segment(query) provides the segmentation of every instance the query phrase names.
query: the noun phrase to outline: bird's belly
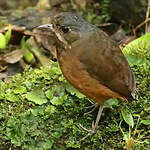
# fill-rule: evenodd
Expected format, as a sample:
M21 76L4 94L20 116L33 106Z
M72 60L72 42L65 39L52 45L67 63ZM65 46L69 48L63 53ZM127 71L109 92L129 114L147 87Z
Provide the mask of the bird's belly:
M104 101L110 98L119 98L123 100L125 100L125 98L121 97L118 93L114 92L110 89L105 86L97 80L89 75L84 66L76 57L72 57L71 60L69 56L68 58L64 58L61 60L64 60L59 62L63 74L70 84L75 87L75 88L86 96L92 99L101 105L105 102Z

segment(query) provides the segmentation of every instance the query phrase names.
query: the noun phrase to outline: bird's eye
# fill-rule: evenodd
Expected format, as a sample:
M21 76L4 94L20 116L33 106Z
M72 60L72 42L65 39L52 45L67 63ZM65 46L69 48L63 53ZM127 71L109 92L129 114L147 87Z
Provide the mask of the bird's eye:
M62 25L61 29L63 32L64 33L68 33L69 32L69 28L67 27L63 27Z

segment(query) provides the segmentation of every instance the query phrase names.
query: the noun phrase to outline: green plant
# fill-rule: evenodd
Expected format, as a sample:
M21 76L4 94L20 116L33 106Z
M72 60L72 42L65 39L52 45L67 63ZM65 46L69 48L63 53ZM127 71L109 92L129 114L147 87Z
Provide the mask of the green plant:
M10 24L8 27L8 30L5 34L5 35L1 33L0 34L0 49L5 49L9 41L10 41L12 29Z
M110 11L110 6L111 0L103 0L102 3L102 7L103 5L102 10L102 16L105 21L106 21L110 20L111 16L110 17L110 13L109 9Z
M25 50L24 51L24 56L23 56L25 61L28 63L31 63L35 61L34 55L30 52L30 46L25 40L26 37L24 35L21 40L20 46L21 44L21 49Z
M125 147L127 150L131 150L132 149L134 144L134 140L131 135L131 130L134 126L134 123L133 118L131 114L127 108L125 108L121 110L121 113L122 117L120 118L123 118L120 123L119 126L121 131L123 135L123 139L125 140ZM129 131L126 133L124 133L121 127L121 124L123 120L129 125Z

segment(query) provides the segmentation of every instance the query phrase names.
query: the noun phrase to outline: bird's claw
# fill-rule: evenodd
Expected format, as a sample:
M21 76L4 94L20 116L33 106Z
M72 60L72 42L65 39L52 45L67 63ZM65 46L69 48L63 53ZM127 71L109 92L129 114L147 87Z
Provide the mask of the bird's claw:
M82 129L87 132L89 133L84 137L80 140L82 141L86 139L86 138L96 133L96 129L94 124L94 120L92 123L92 128L93 129L89 130L81 125L82 124L79 124Z
M90 136L90 135L95 134L98 127L99 120L100 120L103 109L103 106L100 106L99 109L95 123L93 120L92 125L92 130L89 130L84 127L80 124L80 127L84 130L88 132L88 134L83 138L81 139L83 140Z
M98 104L97 103L90 106L84 108L87 109L91 108L93 109L88 112L84 113L84 115L86 115L90 114L95 111L95 110L98 106Z

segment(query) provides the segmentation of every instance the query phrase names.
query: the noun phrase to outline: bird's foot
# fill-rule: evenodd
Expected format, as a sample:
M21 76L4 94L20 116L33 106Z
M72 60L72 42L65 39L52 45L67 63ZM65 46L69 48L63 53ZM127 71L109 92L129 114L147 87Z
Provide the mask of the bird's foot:
M94 120L92 123L92 128L93 129L89 130L81 125L82 124L79 124L82 129L87 132L89 133L84 137L80 140L82 141L86 139L86 138L96 133L96 128L94 124Z
M100 120L103 109L103 106L100 106L99 109L95 123L94 122L93 120L92 125L92 130L89 130L84 127L80 124L80 126L83 130L88 132L88 134L80 140L84 140L88 137L96 133L98 126L99 120Z
M90 130L84 127L80 124L79 124L82 129L87 132L89 133L84 137L80 140L83 141L90 136L96 133L97 131L97 129L94 123L94 120L92 123L92 129ZM101 136L99 134L99 138L103 143L103 140Z
M96 103L90 106L84 108L86 109L90 109L91 108L93 109L83 114L85 115L92 114L90 113L94 112L99 105Z

